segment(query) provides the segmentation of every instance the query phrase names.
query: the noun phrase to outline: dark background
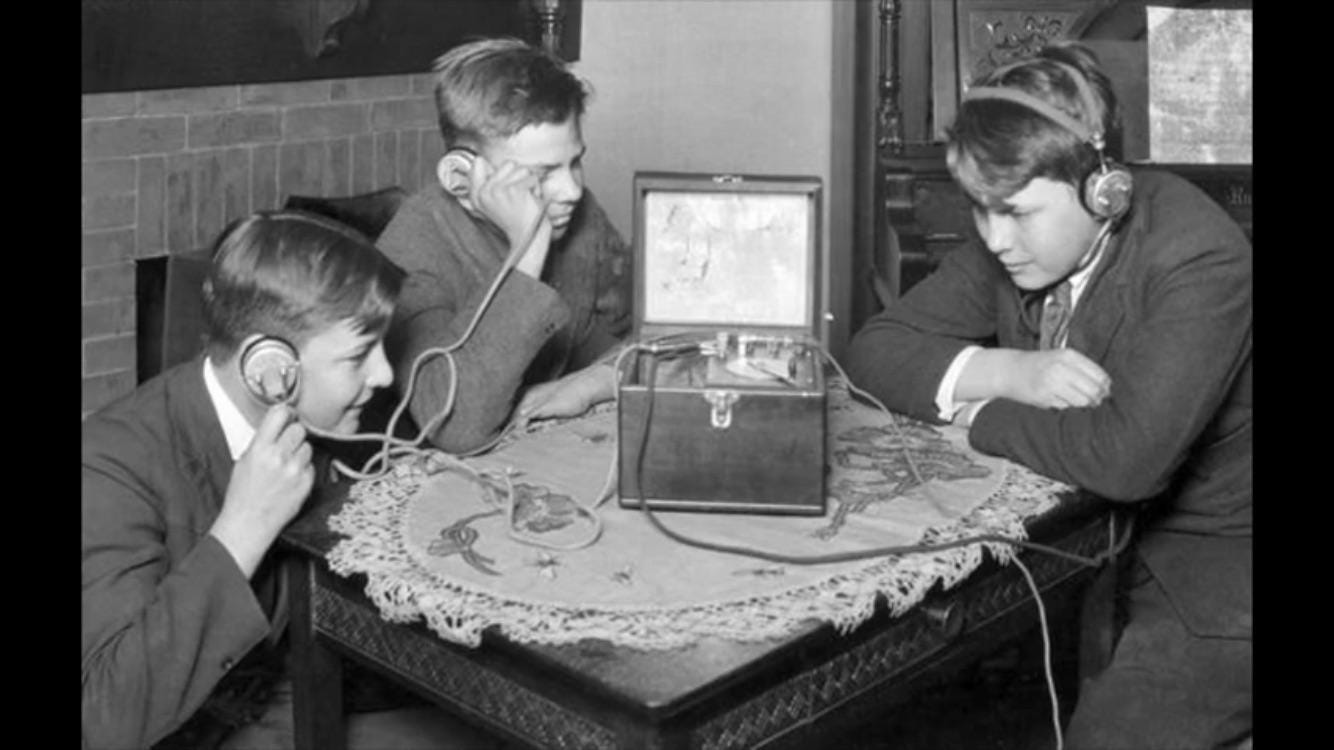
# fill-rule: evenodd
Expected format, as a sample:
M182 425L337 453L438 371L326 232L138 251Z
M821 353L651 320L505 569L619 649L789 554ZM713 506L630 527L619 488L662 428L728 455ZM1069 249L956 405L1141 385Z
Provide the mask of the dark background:
M82 93L91 93L429 72L432 60L443 51L475 36L514 36L538 43L542 34L530 0L82 0ZM564 0L562 57L572 61L579 57L580 0Z

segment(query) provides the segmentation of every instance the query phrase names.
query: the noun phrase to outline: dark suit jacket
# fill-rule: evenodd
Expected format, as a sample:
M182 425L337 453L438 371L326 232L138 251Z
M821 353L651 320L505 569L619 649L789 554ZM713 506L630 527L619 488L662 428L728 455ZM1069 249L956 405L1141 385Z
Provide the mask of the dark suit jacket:
M268 560L249 582L225 548L207 532L221 507L233 464L222 430L204 386L202 357L172 368L86 420L82 440L82 723L84 747L113 748L146 747L173 731L192 715L228 673L270 635L269 611L274 605L277 572Z
M970 444L983 452L1002 456L1115 501L1148 501L1139 553L1173 598L1186 624L1202 634L1250 636L1252 436L1251 426L1252 248L1235 222L1200 190L1179 177L1163 172L1136 171L1132 211L1115 234L1075 309L1067 344L1100 364L1112 378L1111 396L1096 408L1052 410L998 398L979 410L970 431ZM852 380L895 409L938 423L934 399L945 370L966 344L977 343L1023 349L1037 348L1036 314L1024 315L1026 301L994 256L975 238L945 257L939 269L866 324L851 344L846 367Z
M588 365L628 334L631 322L631 274L628 248L590 191L586 191L565 236L551 247L541 281L513 270L501 284L468 341L456 351L458 386L449 417L430 438L436 446L448 451L464 451L485 443L506 421L523 386L550 380ZM378 249L408 273L385 345L395 372L395 383L405 388L415 359L425 350L452 344L463 335L508 254L508 241L497 229L472 217L437 184L429 185L408 198L377 240ZM408 411L419 426L443 410L454 378L443 356L422 363ZM369 423L378 426L379 418L373 414Z

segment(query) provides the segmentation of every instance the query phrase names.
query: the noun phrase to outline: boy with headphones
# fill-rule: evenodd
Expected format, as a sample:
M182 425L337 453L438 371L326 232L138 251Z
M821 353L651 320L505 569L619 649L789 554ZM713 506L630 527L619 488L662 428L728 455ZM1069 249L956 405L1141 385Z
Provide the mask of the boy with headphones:
M947 167L972 204L977 236L946 255L937 270L864 325L850 344L846 369L853 380L892 408L930 422L965 424L971 445L1116 502L1136 505L1139 536L1123 591L1127 621L1106 669L1083 685L1066 737L1068 748L1217 747L1240 741L1251 732L1251 450L1252 246L1236 223L1200 189L1169 173L1117 167L1106 152L1118 118L1112 86L1087 48L1059 44L994 72L965 94L947 141Z
M234 223L220 236L203 293L209 342L205 353L166 371L85 420L82 433L82 725L84 748L292 747L291 685L285 678L287 603L274 540L301 509L317 477L310 433L355 433L361 411L374 390L389 385L392 375L381 345L403 276L363 236L325 219L295 212L261 212ZM438 711L416 708L351 715L348 722L350 747L441 747L468 734Z
M378 239L378 247L408 274L387 345L399 384L407 384L417 358L428 350L457 344L457 367L443 357L423 358L412 389L409 412L420 427L433 426L429 440L447 452L471 450L493 438L512 415L519 420L576 415L615 394L611 366L598 360L630 331L630 250L583 182L581 122L588 93L584 84L555 56L514 39L489 39L461 45L437 59L435 94L446 154L437 165L438 181L409 197Z

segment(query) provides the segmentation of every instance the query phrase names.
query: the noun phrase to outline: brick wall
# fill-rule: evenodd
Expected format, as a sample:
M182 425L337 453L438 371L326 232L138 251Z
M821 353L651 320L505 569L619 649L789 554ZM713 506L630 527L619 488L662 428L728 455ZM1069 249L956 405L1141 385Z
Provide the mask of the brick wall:
M355 194L395 184L413 190L434 178L434 165L443 151L436 125L429 74L84 95L82 99L82 416L135 387L135 364L134 259L206 249L228 222L255 210L279 207L289 194L335 196Z

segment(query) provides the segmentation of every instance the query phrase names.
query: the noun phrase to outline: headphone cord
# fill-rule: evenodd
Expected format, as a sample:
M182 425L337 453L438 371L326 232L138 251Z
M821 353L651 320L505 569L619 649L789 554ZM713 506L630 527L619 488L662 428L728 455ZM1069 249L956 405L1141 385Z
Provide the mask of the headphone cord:
M983 534L943 543L890 546L858 551L811 556L784 555L742 546L721 544L691 538L667 528L651 509L644 492L642 482L644 460L655 401L656 357L648 357L646 380L648 397L643 426L634 461L636 487L641 512L660 533L680 543L707 550L756 558L772 562L808 565L851 561L883 556L942 551L984 542L999 543L1053 555L1090 567L1115 563L1117 557L1129 544L1134 532L1134 516L1128 517L1125 531L1117 538L1115 513L1108 516L1108 549L1092 558L1050 546L993 534ZM1011 558L1018 567L1030 589L1038 609L1040 630L1043 638L1043 666L1051 707L1051 716L1058 750L1064 747L1060 716L1060 705L1053 675L1050 632L1041 592L1033 576L1018 554ZM892 412L873 396L853 384L835 358L816 342L816 347L839 373L850 393L867 399L888 415L903 445L904 456L920 486L926 487L912 460L906 440Z
M431 450L421 447L430 434L439 426L452 411L458 388L458 367L452 354L472 336L483 314L489 307L503 281L535 239L548 208L548 202L542 201L537 215L527 228L522 242L516 244L509 252L462 334L450 345L425 349L415 358L410 368L408 381L383 433L338 434L306 425L308 431L320 437L341 442L371 441L380 442L383 447L364 463L359 471L350 468L340 460L334 459L333 467L352 480L378 479L390 472L390 459L396 456L427 453ZM450 372L450 382L443 407L420 428L416 437L409 439L396 437L394 433L415 392L417 376L425 362L437 356L444 356ZM464 458L483 452L497 443L509 432L509 428L484 445L459 455ZM377 471L371 468L377 464L381 466Z
M1053 555L1090 567L1098 567L1121 551L1129 543L1130 529L1118 543L1106 552L1091 558L1051 546L996 534L979 534L947 542L888 546L820 555L802 556L790 555L738 545L726 544L692 538L666 527L652 510L644 494L642 479L644 460L655 404L655 383L657 364L656 357L648 357L646 378L648 398L642 430L634 459L635 474L634 478L641 512L658 531L677 542L710 551L746 556L771 562L804 565L839 563L894 555L936 552L982 543L1005 544ZM880 402L851 384L843 375L849 389L870 399L880 408L889 413ZM922 482L921 474L914 474L918 481Z
M320 437L343 442L376 441L382 444L381 449L364 463L360 471L354 470L338 459L333 459L332 466L349 479L362 481L383 478L393 469L391 459L403 456L431 457L461 471L483 487L488 498L503 487L508 534L513 538L528 544L560 550L578 549L591 545L602 535L602 520L595 512L576 503L576 510L592 520L592 529L584 538L568 544L555 543L517 532L518 505L511 471L501 472L498 482L491 472L477 469L460 460L490 451L518 427L518 421L511 421L494 437L482 445L458 454L420 447L452 411L458 388L458 367L453 355L474 333L484 312L489 308L501 284L535 239L545 218L549 203L543 200L536 218L527 228L522 242L516 243L503 262L462 334L450 345L425 349L417 355L410 368L408 381L383 433L336 434L307 425L308 431ZM450 382L444 406L420 428L416 437L409 440L393 436L399 421L409 405L416 388L418 374L426 361L443 355L449 368Z

